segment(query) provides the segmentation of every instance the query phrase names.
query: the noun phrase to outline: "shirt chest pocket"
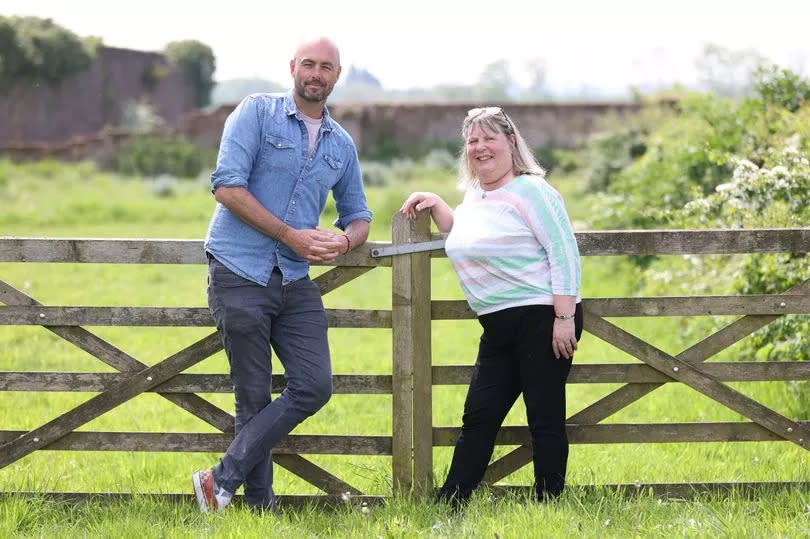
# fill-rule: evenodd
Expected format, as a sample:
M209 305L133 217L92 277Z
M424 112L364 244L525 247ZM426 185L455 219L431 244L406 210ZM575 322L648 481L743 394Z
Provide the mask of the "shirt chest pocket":
M343 161L330 154L323 154L323 157L316 162L313 172L317 181L323 189L331 189L337 182L340 179L343 167Z
M262 164L272 169L281 170L288 172L295 175L297 171L298 152L295 144L292 140L278 135L270 134L266 134L265 137L262 155Z

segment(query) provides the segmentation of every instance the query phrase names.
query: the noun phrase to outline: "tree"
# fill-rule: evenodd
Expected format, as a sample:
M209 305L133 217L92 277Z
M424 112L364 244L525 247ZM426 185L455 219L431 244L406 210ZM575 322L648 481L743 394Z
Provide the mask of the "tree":
M704 49L703 54L696 62L699 75L699 83L706 89L725 97L738 97L750 94L752 87L752 74L767 63L766 59L754 50L730 50L715 44L707 44Z
M0 81L6 83L14 79L20 72L25 61L24 53L17 42L15 26L9 18L0 16Z
M273 81L257 78L242 78L217 82L211 93L210 104L215 105L227 104L229 105L239 103L245 96L256 93L261 93L280 92L285 90L284 86Z
M527 61L526 66L527 71L530 77L528 85L523 92L524 98L532 100L545 99L549 97L549 92L546 83L546 66L545 62L542 58L536 57Z
M216 67L215 57L210 47L196 40L185 40L168 43L165 49L166 58L178 67L195 89L195 102L198 107L209 105L211 92L215 84L213 78Z
M89 40L85 41L72 32L56 24L50 19L43 19L36 17L0 17L0 84L6 85L20 79L57 83L87 68L92 60L97 42Z
M502 59L491 63L485 66L479 78L476 88L476 92L481 100L494 102L510 100L511 91L514 86L514 81L510 73L508 61Z
M810 103L810 80L803 78L789 70L775 66L761 67L755 71L754 76L755 82L753 88L754 93L763 103L781 107L791 112L796 112L804 103Z

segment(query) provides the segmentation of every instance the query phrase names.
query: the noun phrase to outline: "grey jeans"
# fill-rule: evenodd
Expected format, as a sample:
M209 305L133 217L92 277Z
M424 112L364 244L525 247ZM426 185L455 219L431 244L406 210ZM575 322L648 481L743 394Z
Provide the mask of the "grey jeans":
M327 319L318 287L308 277L283 285L280 271L275 269L266 287L238 276L213 257L209 256L208 302L228 358L235 397L235 437L224 456L212 470L217 485L232 493L243 483L246 501L251 507L275 508L275 497L272 487L272 448L298 424L321 408L331 398L332 388L331 364L327 338ZM276 400L271 401L271 345L284 367L287 386Z

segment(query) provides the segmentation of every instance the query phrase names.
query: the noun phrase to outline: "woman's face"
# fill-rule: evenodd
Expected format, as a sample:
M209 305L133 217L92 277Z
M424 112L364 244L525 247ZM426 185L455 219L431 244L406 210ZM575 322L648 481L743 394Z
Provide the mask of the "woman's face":
M502 186L514 177L512 152L510 142L506 135L501 132L491 132L484 129L479 125L474 125L471 130L466 140L466 155L471 168L479 179L481 187L493 189Z

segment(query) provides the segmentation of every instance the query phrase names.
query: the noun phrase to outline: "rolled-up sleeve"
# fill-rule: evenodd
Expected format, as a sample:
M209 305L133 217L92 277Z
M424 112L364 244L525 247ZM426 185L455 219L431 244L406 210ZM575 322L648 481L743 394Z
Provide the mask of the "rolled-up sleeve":
M257 99L250 96L242 101L226 119L217 159L217 165L211 177L212 193L220 186L233 187L247 187L253 166L261 148L261 112L259 108Z
M343 231L352 221L363 220L369 223L372 219L372 213L368 208L363 186L358 156L355 148L352 144L348 151L350 155L345 169L341 178L332 188L338 216L333 225Z

